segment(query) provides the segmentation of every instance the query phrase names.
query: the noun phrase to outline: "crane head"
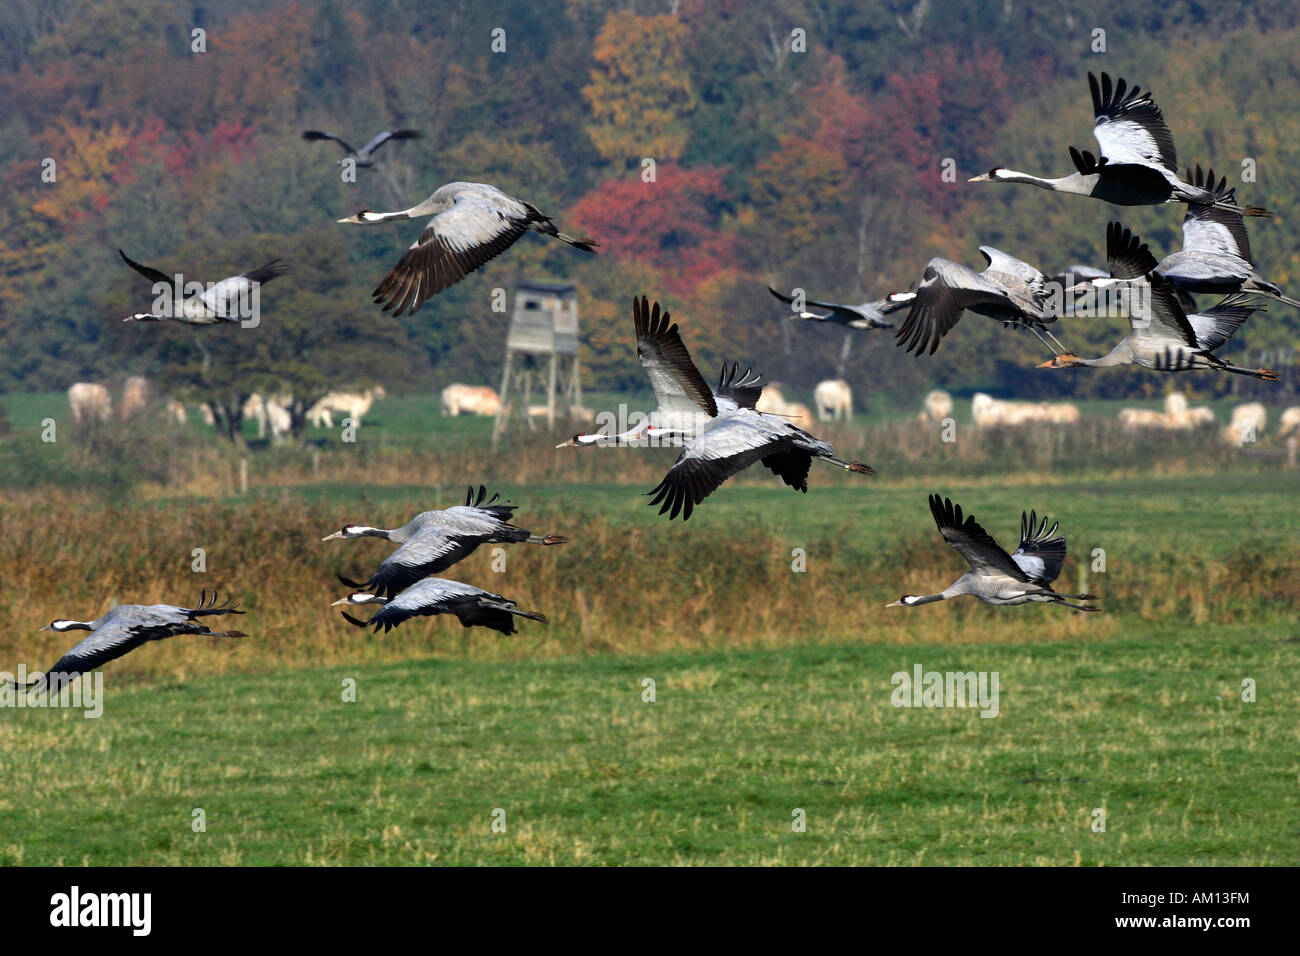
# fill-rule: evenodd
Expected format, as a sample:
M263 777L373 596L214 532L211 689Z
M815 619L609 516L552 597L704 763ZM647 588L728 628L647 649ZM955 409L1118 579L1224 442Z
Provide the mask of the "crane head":
M56 619L46 626L40 628L39 631L44 631L65 632L75 630L91 630L90 624L86 622L81 622L63 619Z
M1038 368L1061 368L1072 367L1078 363L1079 357L1071 353L1062 353L1055 356L1051 359L1036 366Z
M349 605L382 604L387 603L387 599L379 595L362 592L354 592L346 597L333 602L330 606Z
M571 438L557 445L556 448L575 447L580 447L594 444L599 437L598 435L584 434L579 433L575 435Z
M916 600L916 596L912 595L903 595L897 600L886 605L886 607L895 607L902 606L911 607Z
M325 536L320 540L325 541L336 539L350 539L365 536L373 536L384 537L385 535L378 529L356 524L346 524L341 530Z
M986 173L978 175L969 179L968 182L996 182L1002 179L1002 174L1007 171L1002 167L994 167Z
M364 223L374 221L368 217L373 215L372 210L364 209L352 216L336 220L340 223Z

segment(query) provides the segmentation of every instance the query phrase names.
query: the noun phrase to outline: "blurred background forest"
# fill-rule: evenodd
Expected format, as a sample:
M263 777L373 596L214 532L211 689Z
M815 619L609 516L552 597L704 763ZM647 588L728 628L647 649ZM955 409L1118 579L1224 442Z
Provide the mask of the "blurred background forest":
M580 288L586 387L608 391L643 386L630 346L629 300L642 292L664 300L685 324L687 341L709 375L723 357L755 364L768 378L804 388L841 370L867 404L914 404L929 387L1037 397L1149 397L1166 387L1161 377L1138 373L1063 374L1036 371L1037 342L969 316L935 356L917 360L894 348L892 337L792 322L764 285L853 303L911 286L935 254L982 268L976 246L991 243L1052 272L1074 262L1102 264L1105 225L1116 209L1020 186L967 185L966 178L1000 164L1057 176L1070 171L1067 145L1093 149L1086 71L1105 70L1153 91L1173 129L1182 163L1212 165L1278 218L1251 223L1258 267L1281 286L1300 287L1300 218L1289 214L1300 191L1300 29L1288 0L1095 4L876 0L682 0L423 3L410 0L203 0L8 0L0 9L0 176L10 199L0 207L0 391L31 392L143 373L186 401L215 385L313 392L348 384L427 393L452 381L497 384L507 317L491 310L492 290L523 278L569 278ZM451 179L487 181L535 203L568 232L586 232L604 244L595 258L532 237L408 317L384 316L368 295L414 236L410 228L338 226L334 220L363 208L403 209ZM117 260L117 248L164 271L212 280L282 256L295 271L263 291L261 328L182 328L119 321L149 301L141 280ZM383 128L418 127L424 138L387 146L353 184L340 181L335 144L302 142L303 128L328 129L358 144ZM1300 344L1300 314L1278 305L1249 322L1227 355ZM1119 210L1160 257L1178 246L1180 207ZM1070 324L1064 338L1081 354L1102 354L1120 334L1122 320ZM1180 377L1179 386L1211 398L1232 384L1211 375ZM1243 159L1255 161L1257 182L1240 183ZM193 29L205 30L206 52L192 53ZM43 159L56 161L57 181L42 181ZM1105 30L1106 53L1094 53L1095 29ZM955 161L956 182L941 177L945 158ZM642 179L645 158L655 161L654 182Z

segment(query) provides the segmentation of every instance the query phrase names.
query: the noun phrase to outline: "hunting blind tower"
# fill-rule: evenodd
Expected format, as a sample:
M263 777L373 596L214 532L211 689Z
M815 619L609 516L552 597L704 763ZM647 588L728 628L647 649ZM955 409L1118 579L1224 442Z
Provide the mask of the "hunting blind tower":
M568 419L571 409L581 405L581 388L578 353L579 345L578 307L576 289L572 283L527 280L517 284L507 341L500 393L501 406L494 425L493 443L507 427L514 405L530 429L535 426L529 412L535 373L538 387L545 389L547 427L553 428L557 418Z

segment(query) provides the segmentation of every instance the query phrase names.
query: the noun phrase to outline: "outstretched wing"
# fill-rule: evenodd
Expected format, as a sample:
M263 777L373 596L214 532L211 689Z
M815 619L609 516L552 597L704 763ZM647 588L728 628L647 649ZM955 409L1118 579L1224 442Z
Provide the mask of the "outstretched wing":
M1108 268L1111 276L1118 279L1136 278L1153 272L1158 266L1157 261L1145 243L1136 235L1117 221L1111 221L1107 227L1107 256Z
M1188 204L1183 223L1183 251L1235 256L1248 263L1252 261L1250 244L1243 216L1239 213L1206 204ZM1228 188L1226 177L1216 180L1213 170L1204 175L1199 164L1194 171L1188 169L1186 178L1192 185L1212 192L1219 201L1232 206L1236 205L1235 188Z
M738 363L733 363L730 367L724 362L721 369L718 386L714 396L730 399L743 408L754 408L762 393L763 388L758 374L747 368L744 373L740 373Z
M757 462L789 447L788 441L777 438L746 422L733 419L717 425L687 443L681 455L658 485L647 494L651 496L650 506L661 505L659 514L668 513L671 521L681 512L684 520L688 520L695 507L730 477Z
M379 133L363 146L360 152L361 155L372 155L378 148L391 139L396 140L420 138L420 131L409 129L402 129L393 131L384 131Z
M1235 293L1226 297L1213 307L1199 313L1187 314L1187 320L1195 334L1197 349L1206 352L1212 352L1223 346L1255 310L1266 311L1262 305L1246 305L1253 299L1249 293Z
M668 415L696 415L701 409L710 417L717 417L717 408L713 394L695 365L681 339L678 326L670 323L670 314L656 303L652 306L644 295L633 300L633 313L638 358L650 381L660 409Z
M129 267L154 283L160 282L170 284L173 279L158 270L141 264L131 259L119 248L119 254Z
M1095 117L1094 134L1105 160L1111 164L1126 163L1161 166L1173 176L1177 171L1177 159L1173 138L1161 111L1149 94L1135 86L1130 91L1122 77L1113 86L1109 74L1102 72L1100 82L1090 71L1089 82Z
M245 310L238 307L242 304L247 305L250 301L248 297L255 285L260 285L288 272L289 268L279 259L274 259L263 266L250 272L226 278L216 283L193 298L202 303L204 307L216 316L230 318L245 315Z
M1027 582L1031 579L1021 568L971 516L964 517L960 506L933 493L929 498L930 509L943 538L961 554L975 573L1000 574L1006 575L1018 581Z
M62 680L69 681L78 675L90 672L113 660L121 657L156 636L166 636L156 634L148 627L130 627L122 623L110 622L94 631L87 637L59 658L36 683L49 687L54 675L58 675Z
M302 134L302 138L307 141L316 141L329 140L334 141L340 145L346 154L356 155L356 151L351 145L339 137L331 133L315 130L304 130Z
M387 557L368 580L359 584L345 580L344 584L385 596L394 596L431 575L439 573L469 556L481 544L490 539L491 535L456 535L434 528L419 532Z
M999 305L1015 308L1005 291L969 268L942 258L935 258L928 263L922 280L916 291L909 314L896 334L896 344L917 356L928 350L933 355L943 337L956 325L964 309L980 305Z
M1012 554L1011 559L1033 583L1048 585L1059 576L1066 554L1066 539L1064 535L1055 536L1060 524L1055 522L1048 530L1048 520L1045 516L1040 523L1035 512L1022 513L1020 545Z

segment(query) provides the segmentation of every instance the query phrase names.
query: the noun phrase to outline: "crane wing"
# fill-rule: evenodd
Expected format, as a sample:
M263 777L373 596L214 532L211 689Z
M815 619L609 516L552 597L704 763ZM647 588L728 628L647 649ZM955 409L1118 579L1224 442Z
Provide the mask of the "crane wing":
M423 232L374 291L374 301L384 303L383 311L399 314L406 308L411 315L429 298L456 283L507 249L528 230L526 220L496 206L488 195L463 192L455 195L452 206L432 217Z
M387 557L367 581L359 584L343 579L346 585L392 597L430 576L445 570L472 554L478 546L491 538L492 534L457 535L437 527L422 530Z
M960 506L933 493L929 498L930 509L943 538L965 558L974 572L984 574L1001 574L1026 583L1031 579L1023 570L971 516L964 517Z
M958 321L963 310L978 305L999 305L1016 308L1003 289L966 267L942 258L935 258L928 263L922 280L916 291L909 313L896 334L896 344L917 356L928 350L933 355L943 337Z
M716 397L729 398L740 407L753 409L761 396L763 388L758 374L747 368L743 374L739 372L738 362L729 366L724 362L721 369L718 386L714 393Z
M273 259L265 265L248 273L225 278L187 301L201 303L203 307L214 315L225 318L235 318L245 315L238 305L249 303L248 296L255 284L260 285L288 272L288 266L278 259Z
M681 416L696 416L702 409L710 418L718 416L714 396L692 360L680 336L678 326L670 323L670 314L655 302L652 307L645 295L633 300L633 315L638 358L649 379L660 410L670 417Z
M1055 522L1048 531L1048 519L1044 517L1040 524L1035 511L1027 514L1022 512L1020 545L1010 558L1032 582L1047 586L1058 577L1066 556L1066 539L1064 535L1055 536L1060 524Z
M154 283L163 282L161 283L172 284L172 278L158 270L141 264L131 259L119 248L119 254L129 267Z
M1153 334L1158 338L1175 337L1193 349L1200 349L1197 337L1171 283L1156 273L1152 273L1147 282L1139 284L1134 290L1141 299L1143 286L1147 289L1147 308L1138 311L1130 310L1129 319L1131 328L1140 335Z
M1198 349L1205 352L1212 352L1223 346L1255 310L1265 311L1262 305L1245 305L1251 298L1250 294L1235 293L1226 297L1213 307L1201 313L1188 314L1187 319L1194 332Z
M1230 255L1249 263L1253 261L1248 235L1242 214L1207 204L1188 204L1183 223L1183 251ZM1198 164L1194 172L1187 170L1187 180L1196 186L1211 191L1220 202L1236 206L1235 188L1228 188L1226 177L1216 181L1213 170L1204 175Z
M80 674L88 673L115 659L119 658L156 636L149 628L132 628L120 622L104 624L63 655L49 668L41 679L28 686L42 685L48 687L51 680L51 675L63 675L66 681Z
M372 155L381 146L391 139L396 140L420 138L421 134L418 130L406 129L380 132L364 145L360 151L360 155Z
M684 520L688 520L694 509L726 480L754 463L790 447L788 441L767 432L753 423L734 418L716 425L687 442L683 452L659 484L647 494L651 496L650 506L661 505L659 514L668 513L671 521L681 512Z
M1089 82L1095 117L1094 134L1105 160L1110 164L1129 163L1161 167L1174 177L1177 170L1176 151L1172 135L1161 112L1149 93L1136 86L1129 90L1124 79L1118 79L1113 86L1108 73L1102 72L1100 82L1090 71Z
M1118 279L1126 279L1144 276L1156 270L1158 263L1146 244L1136 235L1117 221L1111 221L1107 227L1107 262L1110 275Z
M302 138L307 141L316 141L329 140L334 141L340 145L344 150L345 154L356 155L357 151L348 143L339 137L331 133L315 130L304 130L302 134Z

